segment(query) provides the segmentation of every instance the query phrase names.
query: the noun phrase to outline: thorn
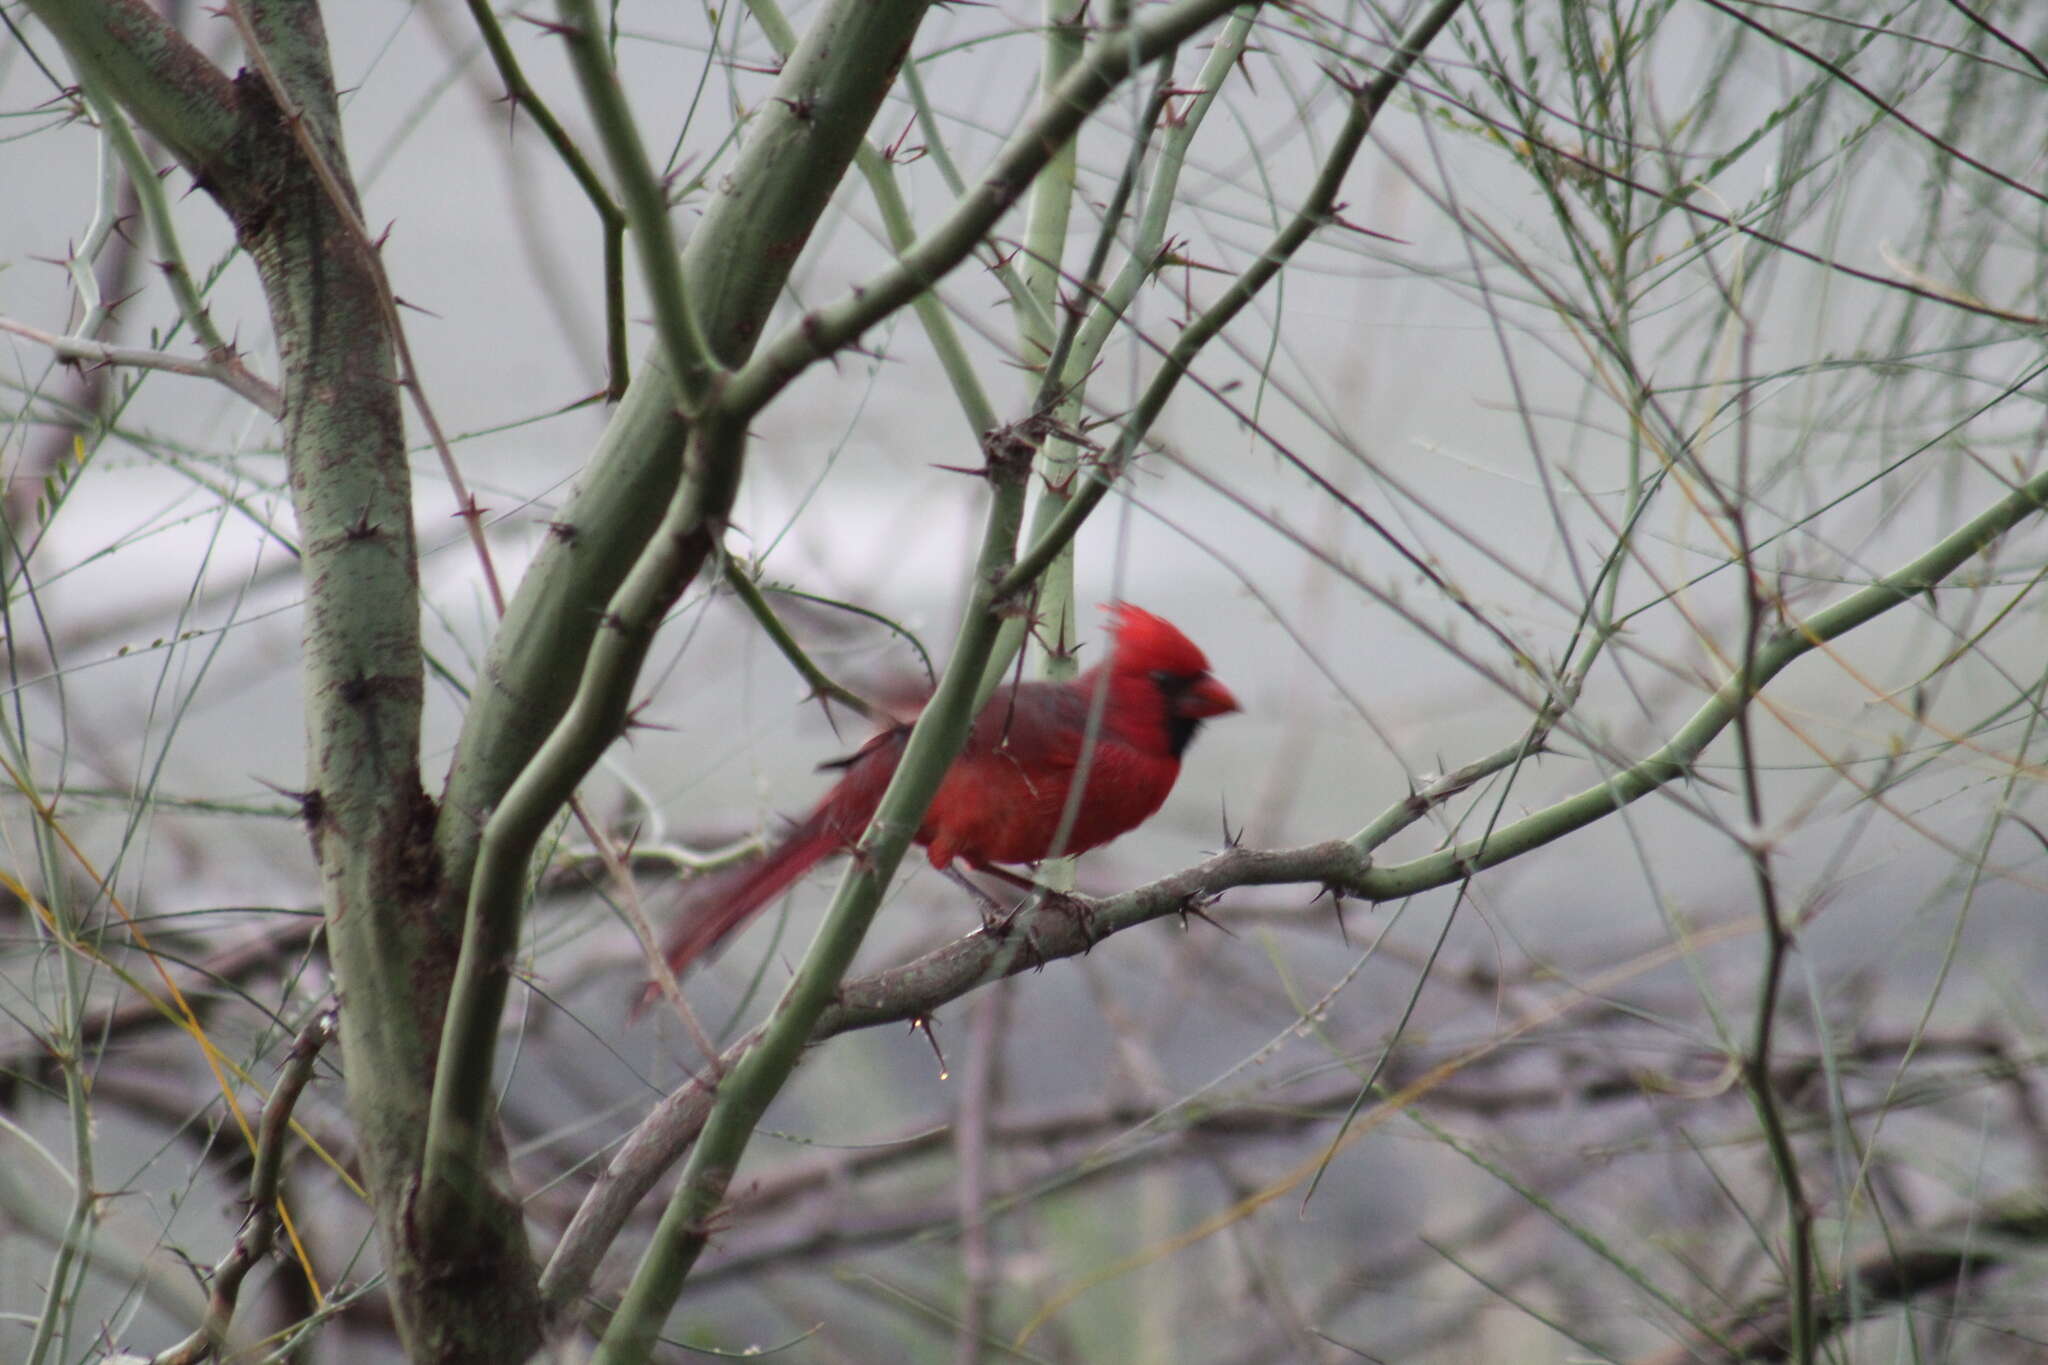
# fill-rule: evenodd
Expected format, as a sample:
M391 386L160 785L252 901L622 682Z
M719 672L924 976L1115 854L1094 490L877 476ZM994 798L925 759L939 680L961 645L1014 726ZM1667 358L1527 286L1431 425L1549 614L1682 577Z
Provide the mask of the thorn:
M731 1226L731 1208L723 1206L698 1222L696 1230L708 1243L716 1236L721 1234Z
M836 742L844 742L836 714L831 707L835 697L823 686L813 686L803 699L806 703L814 701L818 703L831 729Z
M81 116L83 111L81 87L74 85L61 88L48 99L32 107L38 110L45 109L60 103L65 103L72 106L70 117L75 120Z
M1247 86L1255 96L1259 93L1251 73L1247 59L1251 51L1256 50L1248 43L1245 48L1241 49L1235 60L1235 65L1243 77Z
M1201 920L1232 938L1238 936L1207 913L1207 906L1217 903L1221 898L1220 893L1207 893L1195 892L1185 897L1177 907L1183 931L1187 931L1189 918Z
M904 151L904 144L916 123L915 114L908 116L902 130L893 141L886 145L882 151L883 159L891 164L908 164L928 154L928 147L920 145L907 154Z
M507 122L506 127L508 147L516 136L519 110L522 102L521 96L516 92L508 88L496 101L505 104L507 111Z
M1235 274L1229 268L1202 262L1176 249L1170 241L1161 251L1154 264L1155 270L1178 266L1184 269L1223 274ZM1186 239L1176 239L1184 246Z
M635 730L646 730L675 732L675 726L642 719L643 714L652 703L651 698L631 706L622 726L622 732L630 737L630 733Z
M516 17L542 30L544 34L572 39L579 37L583 30L578 26L558 21L552 21L519 12Z
M938 1079L942 1081L949 1079L949 1070L936 1035L936 1019L929 1015L920 1013L912 1017L909 1022L909 1028L912 1033L922 1032L930 1045L938 1065Z
M681 180L698 159L694 152L683 158L672 168L664 173L661 179L665 194L673 205L677 197L666 194Z
M287 788L259 776L252 775L252 780L286 798L298 806L300 819L309 826L317 825L324 816L324 799L318 789L296 790Z
M1370 238L1404 246L1413 245L1407 240L1366 227L1342 216L1340 211L1344 206L1340 204L1333 207L1328 216L1330 222L1343 229Z
M1364 81L1328 64L1320 64L1324 74L1355 100L1361 96L1366 88Z
M1103 939L1098 932L1092 903L1081 895L1070 893L1054 893L1047 896L1047 903L1057 905L1071 914L1086 946L1083 953L1092 952L1093 947Z

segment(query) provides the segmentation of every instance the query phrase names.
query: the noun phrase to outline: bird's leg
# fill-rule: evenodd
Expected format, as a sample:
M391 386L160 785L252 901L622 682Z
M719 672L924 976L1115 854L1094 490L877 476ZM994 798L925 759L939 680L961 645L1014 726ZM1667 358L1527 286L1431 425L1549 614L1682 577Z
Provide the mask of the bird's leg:
M941 874L967 892L980 908L982 930L991 937L1000 937L1007 933L1011 919L1019 907L1006 908L965 873L949 863L941 869Z
M949 863L942 873L970 894L980 907L982 931L990 937L1000 939L1008 935L1017 916L1037 898L1054 899L1060 894L1021 875L984 862L969 862L972 871L996 878L1028 892L1024 899L1006 907L965 873Z
M976 872L1002 880L1031 894L1043 893L1058 894L1028 877L991 863L971 864Z

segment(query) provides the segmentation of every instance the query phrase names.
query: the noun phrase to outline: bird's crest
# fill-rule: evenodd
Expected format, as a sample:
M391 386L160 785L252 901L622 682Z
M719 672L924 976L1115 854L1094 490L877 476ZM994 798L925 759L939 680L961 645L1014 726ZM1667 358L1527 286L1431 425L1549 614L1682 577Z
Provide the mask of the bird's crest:
M1114 642L1110 665L1120 673L1149 673L1158 671L1180 676L1208 675L1211 666L1202 651L1173 625L1158 616L1125 602L1113 601L1103 606L1110 618L1110 632Z

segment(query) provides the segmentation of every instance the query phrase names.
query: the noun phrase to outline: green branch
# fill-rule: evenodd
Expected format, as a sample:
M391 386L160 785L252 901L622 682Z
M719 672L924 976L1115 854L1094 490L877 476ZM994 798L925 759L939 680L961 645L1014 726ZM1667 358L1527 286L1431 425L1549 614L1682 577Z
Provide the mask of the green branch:
M557 0L573 69L620 189L625 214L655 310L657 329L687 413L694 414L704 406L719 368L689 294L670 223L667 191L649 158L617 77L594 0Z
M626 724L628 701L656 625L712 554L743 469L745 426L713 412L696 430L680 415L668 364L643 365L594 460L585 485L508 611L469 714L436 836L449 897L461 897L464 930L433 1087L419 1206L450 1220L437 1234L458 1238L467 1215L485 1206L491 1070L533 850L559 807ZM777 96L754 120L743 160L690 244L682 268L713 352L744 355L810 231L844 173L927 6L921 1L841 0L818 17L784 70ZM580 57L596 106L617 95L608 57ZM594 15L584 5L581 43L597 42ZM829 121L804 113L823 106L840 112ZM639 232L642 215L628 194L627 209Z
M491 1087L497 1030L513 968L525 899L527 869L535 847L583 778L628 725L632 692L661 620L715 550L714 521L729 507L742 465L745 435L739 427L699 426L686 477L646 549L612 599L566 714L511 787L484 827L469 894L462 942L435 1071L421 1180L419 1225L441 1238L460 1237L459 1226L486 1200Z
M608 395L614 402L625 393L629 371L624 300L623 241L627 228L626 216L585 156L528 79L487 0L466 0L467 7L506 90L506 99L529 116L575 180L598 217L603 237Z
M565 508L515 594L486 658L450 769L436 839L451 914L461 914L482 828L504 794L568 708L606 608L669 507L682 475L680 455L691 435L659 344L643 360ZM927 8L925 0L837 0L819 15L785 66L773 94L752 113L743 150L683 251L683 275L712 351L727 360L744 359L762 330L804 245L855 153ZM808 107L839 110L833 120L800 119L797 110Z
M87 90L107 136L126 169L157 250L154 264L165 277L183 317L210 358L231 371L242 370L239 355L215 325L187 265L158 168L151 165L121 108L106 97L96 81L87 82ZM263 384L250 375L252 384Z
M806 654L763 596L750 566L737 560L721 548L720 554L723 570L723 581L740 600L785 658L810 687L814 698L838 701L866 719L878 723L889 723L888 713L830 677Z

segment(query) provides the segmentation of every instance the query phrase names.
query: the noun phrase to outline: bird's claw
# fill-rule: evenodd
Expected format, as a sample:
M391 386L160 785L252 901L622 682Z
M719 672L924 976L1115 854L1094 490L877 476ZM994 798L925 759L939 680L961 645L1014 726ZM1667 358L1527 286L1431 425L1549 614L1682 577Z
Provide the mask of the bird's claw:
M1036 907L1040 910L1057 910L1071 916L1084 943L1084 953L1101 940L1096 931L1093 902L1076 894L1042 887L1006 910L995 910L992 905L984 908L981 927L984 934L995 941L1006 940L1017 927L1021 916L1025 943L1040 970L1051 957L1039 940L1035 928L1037 914L1025 917L1025 912Z
M1084 953L1092 949L1101 938L1097 931L1093 902L1084 896L1068 893L1051 893L1046 897L1048 906L1056 905L1073 919L1076 929L1084 943Z

